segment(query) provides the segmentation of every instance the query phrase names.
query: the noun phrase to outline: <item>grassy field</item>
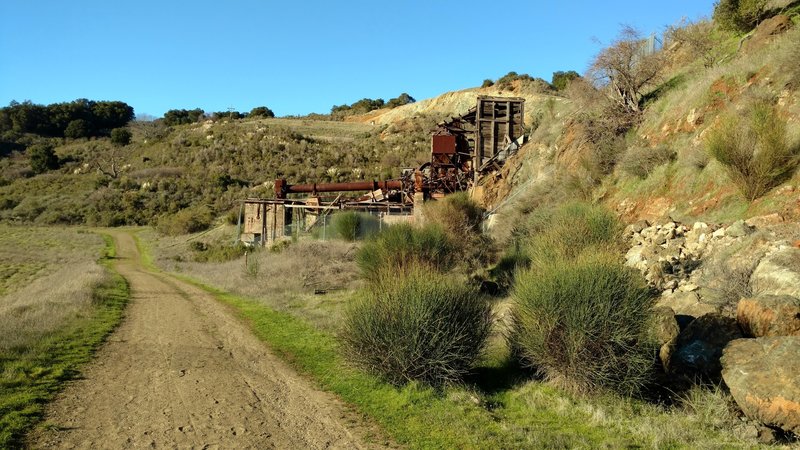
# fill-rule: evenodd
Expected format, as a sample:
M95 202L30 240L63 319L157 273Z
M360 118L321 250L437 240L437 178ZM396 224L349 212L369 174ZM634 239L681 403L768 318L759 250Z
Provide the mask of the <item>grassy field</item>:
M340 356L336 336L342 309L357 286L351 281L355 270L352 259L341 258L342 242L300 242L277 254L266 251L249 255L250 264L257 260L258 271L246 270L243 259L222 263L189 263L177 261L189 257L186 243L173 238L164 241L149 231L142 235L142 247L151 265L168 269L214 293L218 299L232 306L260 338L323 388L336 394L376 421L398 442L413 448L751 448L759 446L755 441L736 438L733 429L740 424L733 411L731 397L718 390L694 389L670 406L608 394L600 397L583 397L571 395L532 378L530 374L509 363L509 351L501 336L495 336L474 376L463 385L437 390L415 384L398 388L355 370ZM344 288L331 295L315 296L300 282L307 273L321 273L329 283Z
M111 239L76 229L37 228L1 226L0 231L0 258L3 262L0 280L4 292L0 297L0 448L20 447L23 434L41 418L45 406L65 381L77 375L79 366L91 359L92 353L119 321L129 293L125 280L110 269L109 264L115 253Z

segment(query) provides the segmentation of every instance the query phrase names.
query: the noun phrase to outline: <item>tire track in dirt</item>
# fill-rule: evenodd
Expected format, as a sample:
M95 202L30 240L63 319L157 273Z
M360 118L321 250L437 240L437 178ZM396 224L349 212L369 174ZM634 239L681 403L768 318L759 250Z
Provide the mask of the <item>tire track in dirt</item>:
M132 296L123 321L83 372L83 378L70 383L48 407L44 424L29 436L28 445L37 448L349 448L367 448L361 436L373 428L368 424L354 423L352 414L333 396L316 389L280 360L222 305L204 291L167 275L153 273L143 268L134 240L129 233L111 230L117 245L118 260L115 267L130 283Z

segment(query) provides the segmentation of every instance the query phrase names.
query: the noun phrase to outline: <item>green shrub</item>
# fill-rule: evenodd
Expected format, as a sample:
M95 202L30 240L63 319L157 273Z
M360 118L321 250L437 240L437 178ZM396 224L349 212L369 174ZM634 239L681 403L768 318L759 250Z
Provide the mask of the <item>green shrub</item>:
M562 91L566 89L567 85L573 80L581 76L575 71L571 70L569 71L557 71L553 73L551 81L551 85L558 91Z
M356 254L356 262L364 277L371 282L378 282L383 273L406 274L415 267L424 266L431 270L443 272L452 268L456 260L456 256L453 245L445 232L441 227L434 225L429 225L419 228L406 224L398 224L386 228L363 245Z
M484 267L494 260L496 251L494 241L488 236L483 233L482 226L485 210L479 205L465 192L459 192L447 196L441 200L433 202L427 202L424 206L423 212L426 222L441 227L446 233L454 246L453 250L468 271Z
M622 157L619 163L621 169L625 172L631 175L642 179L646 178L658 167L672 162L676 157L676 152L672 149L663 145L654 148L636 147L629 148Z
M655 347L644 338L653 300L650 292L639 273L622 265L616 258L604 253L585 254L576 261L558 260L547 266L529 270L518 275L514 291L513 326L509 343L521 355L523 364L533 368L547 379L561 386L577 392L589 392L601 389L610 389L626 394L637 393L648 381L653 366Z
M39 143L29 147L26 151L30 159L30 165L32 170L36 173L43 173L49 170L53 170L59 168L59 160L55 153L52 145L48 143Z
M473 287L443 275L431 272L424 267L416 267L404 276L389 274L380 280L379 286L365 292L348 306L341 338L345 354L351 362L398 385L411 381L418 381L436 386L460 381L470 371L483 349L491 330L492 318L490 305Z
M334 214L331 219L331 225L336 235L342 239L351 242L361 238L367 237L378 231L379 225L378 220L370 214L351 211L345 211Z
M224 262L239 258L248 250L247 246L240 241L232 245L228 244L210 244L199 241L194 241L190 243L190 248L194 253L193 260L197 262Z
M131 143L132 133L128 129L124 128L116 128L111 131L110 139L112 143L117 146L125 146Z
M462 237L469 234L476 233L480 233L484 210L474 201L470 197L468 193L464 192L447 195L443 200L427 202L424 206L424 216L427 221L439 225L452 237Z
M208 229L214 220L210 209L204 206L199 207L187 208L172 215L163 216L159 219L156 227L159 232L169 235L178 235L198 232Z
M574 259L582 253L592 250L617 249L622 241L622 226L614 214L603 206L580 202L571 202L559 206L549 211L545 210L531 216L529 222L527 252L533 265L543 267L555 261Z
M764 14L767 0L719 0L715 5L713 16L713 20L723 29L732 31L743 32L749 31L755 27Z
M787 135L786 122L779 117L774 107L766 101L757 101L743 113L729 113L723 116L719 125L708 134L706 145L710 155L724 166L729 177L746 199L752 201L762 196L791 177L800 163L800 143L790 143Z

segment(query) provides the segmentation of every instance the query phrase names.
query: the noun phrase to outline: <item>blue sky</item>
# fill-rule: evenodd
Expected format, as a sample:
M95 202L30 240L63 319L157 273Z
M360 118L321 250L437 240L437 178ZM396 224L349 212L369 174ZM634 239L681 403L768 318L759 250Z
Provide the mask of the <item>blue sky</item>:
M281 1L230 0L226 1L0 0L0 106L13 100L47 104L80 98L126 101L139 113L160 117L167 109L200 107L208 112L234 108L242 112L264 104L280 115L328 112L333 104L351 103L365 97L387 99L406 91L419 100L449 91L477 86L486 78L495 79L512 70L549 80L554 70L584 71L597 51L614 39L622 24L633 25L646 34L660 31L684 17L692 19L712 14L713 0L632 1L452 1Z

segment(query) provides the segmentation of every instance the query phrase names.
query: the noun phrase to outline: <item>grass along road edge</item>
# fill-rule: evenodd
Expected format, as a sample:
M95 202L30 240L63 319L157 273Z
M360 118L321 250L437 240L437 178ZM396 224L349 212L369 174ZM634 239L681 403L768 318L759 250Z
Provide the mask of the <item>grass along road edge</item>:
M236 315L249 325L254 334L268 345L274 352L323 389L337 395L358 412L372 419L397 442L412 448L591 448L599 446L623 447L646 444L646 440L621 427L611 430L607 427L591 423L577 407L566 415L554 412L552 404L565 401L562 394L543 384L531 385L523 391L540 401L543 408L527 409L528 399L516 399L518 395L508 391L483 395L469 386L453 386L440 391L414 383L399 388L353 368L339 355L337 338L330 333L322 332L303 320L284 312L279 312L256 300L222 291L184 274L168 273L174 277L205 290L221 302L230 306ZM133 234L143 265L152 271L166 273L157 267L146 243L134 231Z
M113 239L108 235L98 232L103 237L105 244L102 255L98 262L106 270L108 277L104 282L95 286L92 292L92 302L95 306L91 316L76 319L57 332L29 347L13 354L1 355L0 366L2 370L0 381L0 448L11 448L22 447L25 433L42 419L46 405L67 382L79 375L80 368L92 359L95 352L122 320L125 307L130 297L128 282L115 271L113 262L116 255L116 248Z

